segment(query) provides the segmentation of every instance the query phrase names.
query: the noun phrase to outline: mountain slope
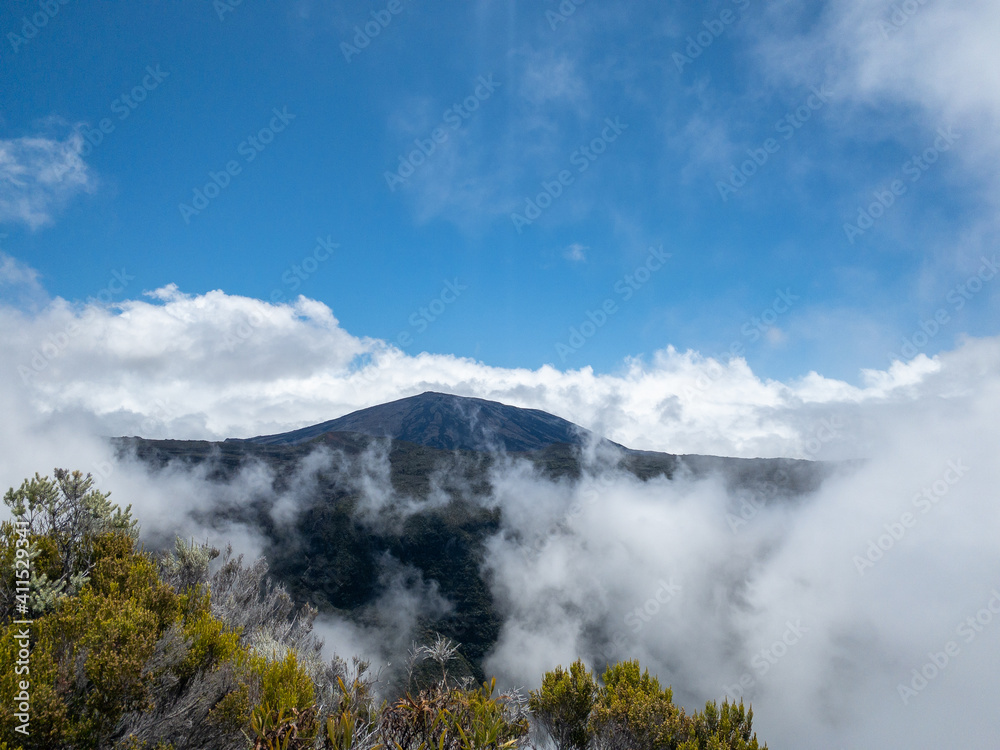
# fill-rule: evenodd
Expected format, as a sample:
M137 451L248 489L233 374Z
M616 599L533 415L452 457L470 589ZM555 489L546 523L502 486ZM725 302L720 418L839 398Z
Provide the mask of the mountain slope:
M326 422L282 434L253 437L244 441L261 445L299 445L331 432L353 432L375 437L386 437L442 450L488 451L502 449L511 452L531 451L562 443L574 445L582 444L591 433L576 424L539 410L518 408L497 402L434 392L426 393L363 409Z
M449 611L422 614L416 622L415 639L429 643L438 632L462 644L462 653L477 680L484 679L482 661L497 642L504 617L503 603L495 598L489 570L482 568L491 540L503 533L506 507L494 499L495 469L505 470L506 458L496 450L502 448L532 465L540 493L548 492L547 481L567 488L595 469L580 446L594 435L572 423L544 412L437 393L424 393L284 434L221 442L119 438L114 441L121 456L132 456L157 471L171 464L194 469L205 478L204 496L191 517L201 525L220 530L243 526L260 542L273 574L298 599L362 625L380 621L380 605L402 569L434 588L450 605ZM718 476L731 494L728 511L743 524L742 512L767 504L802 502L835 467L815 462L790 459L742 459L622 449L615 467L643 482ZM266 483L233 501L225 488L248 466ZM166 548L174 540L168 535L148 543ZM314 464L306 461L318 449L329 457Z

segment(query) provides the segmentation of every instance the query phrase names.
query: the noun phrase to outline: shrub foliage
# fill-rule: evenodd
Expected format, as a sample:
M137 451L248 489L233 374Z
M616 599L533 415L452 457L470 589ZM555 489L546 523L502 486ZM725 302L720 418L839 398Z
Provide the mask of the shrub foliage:
M92 476L56 469L53 479L36 475L3 497L14 519L0 525L0 695L0 750L510 750L530 746L541 731L561 750L758 750L750 709L727 703L688 715L672 702L672 693L633 660L612 665L598 681L580 661L544 674L540 688L525 699L516 690L498 694L494 680L477 687L448 675L457 645L442 637L412 650L408 674L412 676L417 662L434 662L437 683L386 702L376 699L377 679L365 661L324 660L312 628L317 612L308 606L298 610L285 590L269 581L263 559L247 564L227 548L209 573L219 550L178 539L172 553L156 556L139 545L137 522L93 486ZM20 680L30 679L30 734L16 731L14 696ZM24 620L30 620L30 675L18 675L11 667L19 657ZM17 584L15 559L30 559L30 594Z

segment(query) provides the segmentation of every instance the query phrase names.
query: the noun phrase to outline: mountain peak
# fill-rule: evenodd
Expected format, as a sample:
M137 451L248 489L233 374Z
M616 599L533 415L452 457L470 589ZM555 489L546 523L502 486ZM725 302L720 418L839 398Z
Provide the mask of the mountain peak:
M558 443L581 444L588 438L590 432L569 421L540 410L520 408L489 400L430 391L363 409L332 420L286 433L250 438L247 442L272 445L291 445L304 443L331 432L353 432L376 437L386 437L444 450L488 451L501 449L510 452L538 450Z

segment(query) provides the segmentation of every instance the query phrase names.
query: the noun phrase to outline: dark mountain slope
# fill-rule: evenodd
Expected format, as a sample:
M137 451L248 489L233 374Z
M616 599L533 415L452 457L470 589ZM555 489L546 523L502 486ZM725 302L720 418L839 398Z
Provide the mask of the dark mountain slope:
M254 437L243 441L261 445L297 445L331 432L353 432L375 437L385 437L443 450L461 450L488 451L501 449L511 452L534 451L557 443L582 444L590 432L570 422L540 410L518 408L493 401L433 392L426 393L363 409L330 421L282 434Z
M282 435L220 442L120 438L115 441L121 454L130 454L155 469L174 463L203 466L212 482L227 483L242 466L259 461L272 469L273 486L239 503L217 503L207 496L196 520L221 530L245 523L261 535L272 572L296 598L364 623L372 617L372 606L386 590L386 559L415 568L425 582L433 582L454 608L446 616L419 624L424 633L439 632L458 641L478 680L483 657L495 643L502 620L482 566L485 545L502 527L503 508L489 502L491 469L504 459L497 445L534 464L539 474L554 480L575 480L586 471L580 447L587 433L572 423L541 411L520 409L489 401L426 393ZM642 480L719 474L737 497L751 495L763 502L798 502L818 487L834 466L793 459L742 459L623 450L618 468ZM388 460L388 479L398 500L416 504L403 514L386 507L376 524L363 510L366 500L353 476L382 452ZM320 446L331 449L338 459L318 475L304 496L299 492L295 518L277 523L273 511L281 496L296 487L296 474L305 458ZM425 504L435 486L447 497ZM168 547L173 539L148 540Z

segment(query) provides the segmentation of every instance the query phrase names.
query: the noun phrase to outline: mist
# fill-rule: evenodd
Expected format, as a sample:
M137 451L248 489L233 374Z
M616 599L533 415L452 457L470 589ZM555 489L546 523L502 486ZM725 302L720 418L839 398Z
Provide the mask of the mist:
M996 388L922 402L903 413L890 407L870 414L880 445L867 460L842 466L816 492L798 502L745 498L728 493L720 478L642 481L604 469L571 487L551 484L516 467L495 476L495 492L504 509L504 533L492 540L487 560L507 620L486 668L512 684L537 685L543 672L581 656L595 672L620 659L636 658L674 688L675 698L692 711L708 700L741 699L753 705L758 734L772 746L821 748L959 745L984 748L1000 729L992 704L1000 655L1000 579L996 567L995 538L998 518L996 446L983 443L997 413ZM956 716L977 717L957 725Z
M44 336L76 313L57 301L31 316L5 309L4 344L0 478L7 487L57 466L89 471L118 504L131 504L150 546L179 535L255 556L266 547L257 529L245 523L219 523L217 512L263 500L277 525L290 529L321 476L334 477L360 495L357 518L375 526L460 497L501 509L501 530L488 541L483 563L504 619L501 634L484 667L506 685L534 688L544 671L580 657L596 672L615 659L638 658L691 710L725 697L753 703L757 733L773 747L989 746L1000 730L993 704L1000 653L1000 576L996 564L1000 471L996 456L1000 392L1000 340L968 339L956 350L865 373L862 388L812 375L789 384L758 380L742 359L724 363L668 349L644 367L605 376L583 371L503 371L451 357L408 356L349 338L328 320L323 326L298 318L291 347L315 353L329 335L348 341L348 354L317 365L337 395L319 398L309 370L290 386L282 366L253 376L240 358L206 378L199 358L145 351L143 357L175 357L170 377L188 386L189 397L174 386L168 409L161 395L167 381L155 366L128 369L135 352L113 337L89 336L92 326L117 327L135 339L145 318L100 309L44 370L25 380L18 371ZM507 456L493 465L487 497L448 487L441 469L426 500L401 496L390 487L387 452L377 444L356 462L327 449L310 454L280 483L265 464L247 463L226 482L211 474L211 464L154 469L128 455L118 457L106 437L123 434L218 439L227 425L240 424L240 434L261 434L328 419L352 408L433 388L549 410L633 447L724 455L782 455L832 461L835 467L817 491L794 500L731 490L723 477L685 475L641 481L620 469L614 450L586 449L581 479L556 481L539 474L528 462ZM360 621L325 615L316 625L330 652L399 665L419 623L443 615L451 606L432 583L392 558L381 560L383 594ZM364 372L345 364L365 345L381 352ZM186 323L191 337L209 339L216 333L197 318ZM182 300L141 308L145 315L173 315ZM235 409L236 396L214 398L239 382L246 402ZM673 397L672 411L642 408Z

